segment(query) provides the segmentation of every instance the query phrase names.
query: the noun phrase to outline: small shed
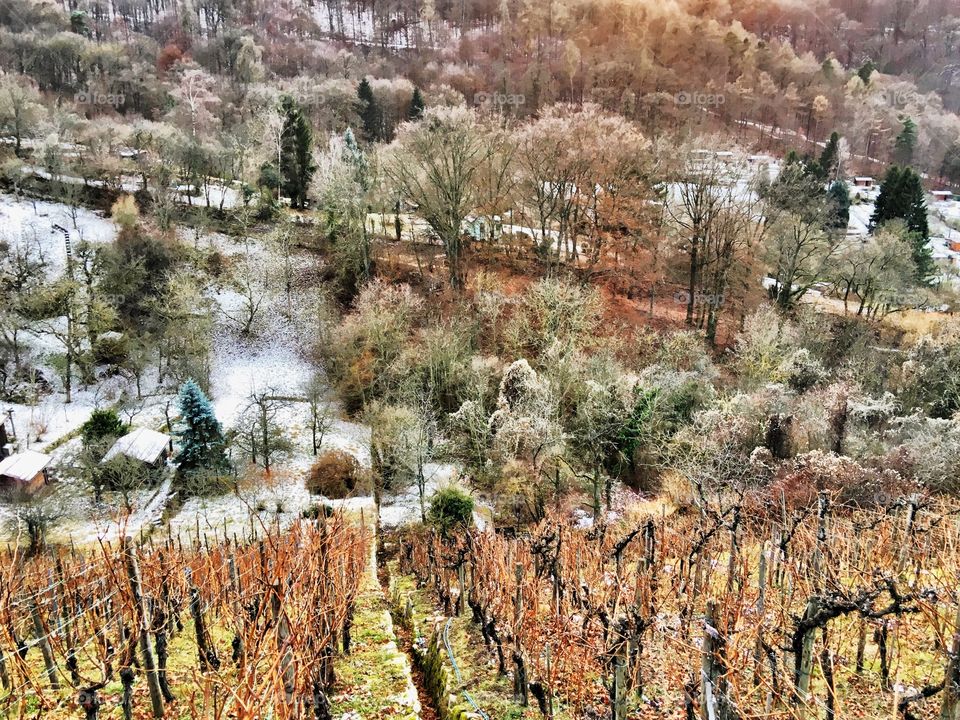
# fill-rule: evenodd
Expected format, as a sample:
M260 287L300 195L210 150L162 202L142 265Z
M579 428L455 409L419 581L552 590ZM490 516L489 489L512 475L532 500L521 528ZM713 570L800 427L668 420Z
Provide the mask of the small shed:
M461 227L462 232L468 235L475 241L497 240L502 236L502 222L499 215L487 216L479 215L468 215L464 220Z
M872 189L875 183L875 179L871 177L865 176L854 177L854 186L858 188L868 189Z
M949 201L954 199L954 193L950 190L936 190L931 193L936 201Z
M139 461L152 467L160 467L166 460L169 454L170 436L147 428L136 428L126 435L118 439L105 455L102 462L107 462L120 455Z
M32 493L42 487L48 481L48 467L52 460L51 456L30 450L13 454L0 461L0 483L4 488Z

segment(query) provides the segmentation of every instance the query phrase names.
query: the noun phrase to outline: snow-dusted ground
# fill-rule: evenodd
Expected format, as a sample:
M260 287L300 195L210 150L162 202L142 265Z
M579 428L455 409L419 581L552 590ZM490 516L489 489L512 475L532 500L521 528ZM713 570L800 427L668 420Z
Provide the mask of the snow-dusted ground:
M66 248L63 233L53 229L53 225L60 225L70 233L72 243L83 241L94 243L110 242L115 237L117 229L113 222L99 213L85 208L72 208L64 204L28 199L18 199L12 195L0 194L0 241L14 245L25 245L37 251L49 267L49 275L55 276L63 272L66 265Z
M325 2L320 2L313 6L313 17L321 32L329 34L337 39L342 38L355 44L373 46L383 46L396 50L402 50L414 47L439 49L448 43L458 40L460 35L460 29L444 21L436 20L430 23L411 23L409 27L403 26L403 16L398 13L391 17L385 28L376 20L372 9L359 9L353 12L350 7L340 5L341 12L337 12L331 5Z
M253 475L241 479L238 492L215 497L189 498L168 521L170 530L186 542L197 536L242 537L277 523L288 525L312 504L326 499L310 497L303 482L313 460L307 404L300 399L314 371L303 344L302 318L285 316L286 299L266 294L254 334L244 338L234 320L244 301L240 293L227 286L208 291L218 307L211 358L210 393L216 412L226 429L234 427L245 411L252 393L266 390L289 399L277 419L293 449L287 456L279 458L269 478ZM174 493L170 483L130 494L132 513L126 513L119 498L108 494L103 504L95 503L90 488L74 479L71 470L82 444L78 437L69 439L95 408L114 406L120 401L137 426L165 429L165 406L174 400L173 388L156 386L156 372L148 372L144 384L145 399L137 402L131 381L120 377L107 378L90 387L75 387L71 404L65 403L61 385L45 357L60 350L54 338L40 334L26 338L34 365L38 366L56 390L31 404L0 403L0 414L12 410L20 447L52 452L55 481L48 502L55 504L60 515L50 535L50 540L89 543L138 533L161 520L164 509ZM48 277L57 277L67 267L63 235L51 227L56 223L68 229L73 238L102 243L113 241L118 228L101 214L81 208L74 212L65 205L0 195L0 238L7 242L31 243L48 263ZM213 232L198 238L190 228L179 229L183 243L215 248L229 257L229 264L236 269L249 252L259 268L270 263L271 250L253 238L245 243ZM370 466L370 429L363 425L335 417L320 450L337 449L352 453L363 466ZM415 486L397 496L383 498L382 520L388 526L420 519L419 498ZM453 481L458 473L453 466L438 465L428 468L428 497L441 484ZM0 534L12 539L10 531L16 506L0 504ZM370 500L366 497L331 503L353 509ZM305 297L294 296L293 308L306 307ZM305 256L296 258L300 268L315 260Z
M210 182L205 186L198 187L187 185L178 185L173 188L175 201L187 205L227 209L235 207L241 203L241 196L237 189L218 182ZM30 175L47 180L55 179L59 182L75 185L84 185L98 188L107 187L108 183L102 180L90 179L59 173L55 175L45 168L32 165L24 165L20 171L25 175ZM124 192L132 194L144 189L143 182L140 176L125 174L120 176L116 186Z

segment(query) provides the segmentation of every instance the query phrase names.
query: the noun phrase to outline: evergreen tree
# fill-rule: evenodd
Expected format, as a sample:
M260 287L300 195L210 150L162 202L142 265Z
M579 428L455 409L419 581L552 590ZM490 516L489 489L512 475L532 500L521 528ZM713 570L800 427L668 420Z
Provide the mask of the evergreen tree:
M82 10L73 10L70 15L70 28L73 33L87 37L91 37L91 32L89 24L89 18L87 12Z
M871 230L895 219L903 220L910 235L909 239L912 249L912 258L916 266L918 280L925 281L934 273L934 265L930 248L928 244L929 229L925 196L920 177L913 169L892 166L884 178L871 221Z
M912 170L906 169L903 181L907 202L907 210L905 216L906 223L911 232L916 233L926 242L930 235L928 220L928 213L925 194L919 174Z
M834 178L836 176L839 164L839 143L840 137L837 132L833 132L830 137L819 159L819 167L824 179Z
M834 207L834 217L833 226L838 230L845 230L849 224L850 209L851 201L848 188L845 182L841 180L836 180L829 186L828 196L832 202Z
M901 217L899 204L901 193L901 178L902 172L899 166L894 165L889 168L882 182L878 196L874 206L874 211L870 223L871 232L884 222L895 217Z
M876 67L872 60L868 60L858 69L857 73L864 85L868 85L872 75Z
M343 136L344 145L342 153L344 161L354 169L354 179L362 193L366 193L370 189L369 164L364 153L358 144L352 129L347 128Z
M909 165L912 160L917 141L917 127L912 118L906 117L903 121L903 126L900 133L895 140L894 151L895 161L902 165Z
M360 82L357 89L358 100L356 104L356 108L362 122L364 139L369 142L374 142L383 139L383 113L374 95L372 87L367 79L363 78Z
M919 175L912 169L892 166L884 178L871 220L871 230L890 220L898 218L903 219L911 232L918 233L925 241L929 236L929 230L925 195Z
M422 118L425 108L425 102L419 88L415 86L408 111L408 119L414 121Z
M81 427L81 436L86 447L106 438L120 438L126 428L114 409L95 409L88 420Z
M932 250L927 240L920 233L914 232L909 233L909 240L911 248L911 256L916 268L916 276L918 281L922 283L928 283L935 273L935 265L932 254Z
M181 388L178 399L181 416L181 426L176 433L180 443L180 451L176 459L181 473L206 469L211 470L224 470L227 466L225 451L225 440L221 424L217 419L210 401L194 380L187 380Z
M796 150L791 149L786 156L784 162L785 168L790 168L794 171L803 175L804 177L816 179L818 183L822 182L826 177L826 173L821 166L819 161L815 159L809 154L800 155Z
M940 171L941 177L946 179L953 184L960 184L960 143L955 142L950 146L946 152L942 162Z
M284 122L281 139L280 164L281 191L290 198L292 208L304 208L306 204L307 194L311 179L316 168L313 159L312 149L313 141L312 130L308 121L298 104L288 95L281 100L281 109L284 115Z

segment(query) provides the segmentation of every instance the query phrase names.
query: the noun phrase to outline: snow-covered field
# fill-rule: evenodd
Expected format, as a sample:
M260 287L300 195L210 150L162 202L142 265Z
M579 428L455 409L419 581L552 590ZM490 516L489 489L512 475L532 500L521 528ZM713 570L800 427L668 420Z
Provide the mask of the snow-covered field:
M241 195L235 187L224 185L212 178L207 178L207 184L202 186L178 185L172 188L174 200L186 205L220 209L227 209L235 207L241 203ZM48 180L54 179L59 182L75 185L84 185L97 188L108 187L108 183L102 180L90 179L59 173L55 174L41 167L25 164L21 169L24 175L33 176ZM118 188L124 192L133 194L143 189L143 182L140 176L124 174L114 180L110 186Z
M284 315L286 300L266 294L254 335L243 337L233 319L244 304L241 294L224 286L209 293L219 308L213 337L210 374L210 394L216 413L226 429L233 428L242 416L252 393L266 391L291 399L278 413L278 421L293 450L279 461L268 479L244 479L238 492L216 497L187 499L173 517L166 518L173 533L186 541L200 535L244 536L253 528L290 523L315 501L304 488L304 478L313 461L307 403L297 401L315 371L306 354L299 318ZM61 385L45 357L58 350L51 340L40 334L27 338L34 362L54 386L54 392L40 397L33 404L0 403L0 413L11 411L21 446L52 453L55 482L50 501L56 503L60 516L50 535L50 540L89 543L123 534L136 535L146 526L158 523L174 491L169 483L159 488L148 488L131 494L132 514L121 511L119 498L108 497L104 504L95 504L91 490L72 479L70 469L81 446L79 438L70 438L95 408L114 406L124 398L135 425L164 430L166 405L175 400L174 388L157 385L154 372L147 372L142 402L131 401L136 394L131 380L116 376L87 387L75 387L71 404L65 403ZM5 242L30 242L47 261L51 278L65 271L66 255L62 233L53 229L55 223L69 229L73 238L102 243L113 241L117 227L101 214L82 208L73 210L65 205L0 195L0 236ZM336 417L325 435L322 449L341 449L354 455L363 466L370 466L370 429L363 425ZM230 257L235 267L249 251L258 263L267 263L271 251L256 239L244 243L220 234L208 234L197 240L192 229L181 228L182 241L216 248ZM390 525L419 519L419 500L415 487L394 498L385 498L382 511L383 523ZM428 469L428 492L457 476L453 466L435 466ZM0 535L10 536L14 506L0 504ZM293 307L306 307L305 298L293 297ZM296 258L300 265L315 261L307 256ZM361 500L333 503L350 507Z
M94 243L111 242L115 236L117 229L113 222L99 213L85 208L72 208L64 204L28 199L19 199L11 195L0 194L0 241L11 244L25 244L38 251L43 259L50 267L50 274L55 275L61 273L66 266L66 248L63 234L52 226L59 225L69 232L73 243L84 241Z

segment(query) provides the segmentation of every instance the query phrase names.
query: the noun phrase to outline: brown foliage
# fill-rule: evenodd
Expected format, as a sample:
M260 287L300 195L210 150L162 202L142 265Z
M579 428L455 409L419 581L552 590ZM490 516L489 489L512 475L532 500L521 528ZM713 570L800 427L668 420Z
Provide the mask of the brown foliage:
M311 493L319 494L331 499L341 499L349 496L356 491L366 492L368 479L357 460L349 453L337 450L331 450L322 454L311 468L307 481L307 488Z
M156 64L159 72L164 73L168 71L172 66L183 58L184 54L180 47L174 44L168 44L158 53Z

